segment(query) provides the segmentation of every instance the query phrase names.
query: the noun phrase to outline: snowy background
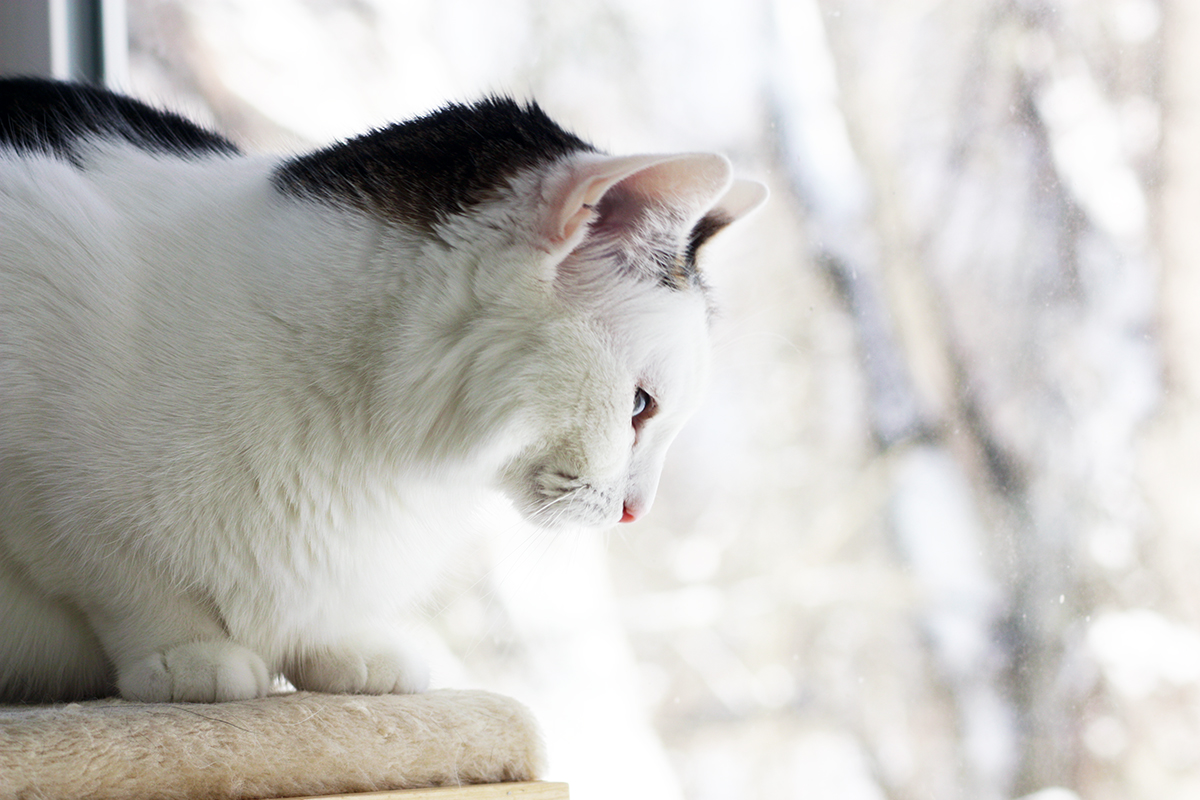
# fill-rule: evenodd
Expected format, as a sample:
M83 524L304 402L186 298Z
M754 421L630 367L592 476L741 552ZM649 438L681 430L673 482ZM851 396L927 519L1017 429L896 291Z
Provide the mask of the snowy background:
M1200 796L1200 321L1200 294L1200 5L1183 0L475 0L129 0L130 91L219 127L253 150L297 150L490 91L535 98L565 125L611 152L719 150L774 189L770 205L711 244L705 265L721 307L710 400L674 447L653 514L608 536L544 536L497 512L497 532L419 619L441 685L493 687L530 703L546 727L554 778L569 781L575 800L733 798L1159 800Z

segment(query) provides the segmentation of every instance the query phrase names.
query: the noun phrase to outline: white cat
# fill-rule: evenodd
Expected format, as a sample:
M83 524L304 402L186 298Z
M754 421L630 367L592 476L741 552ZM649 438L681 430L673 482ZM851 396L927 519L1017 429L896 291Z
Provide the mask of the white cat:
M694 258L704 240L764 200L763 186L733 179L727 159L709 154L608 157L556 126L538 109L500 98L447 109L297 158L249 157L215 134L126 98L76 86L21 80L0 82L0 700L58 700L107 694L148 701L218 701L262 696L280 672L303 690L376 693L421 691L427 670L399 633L395 616L436 581L440 562L476 526L472 513L483 493L499 488L530 521L543 526L603 526L640 517L652 503L667 446L697 403L706 374L709 304Z

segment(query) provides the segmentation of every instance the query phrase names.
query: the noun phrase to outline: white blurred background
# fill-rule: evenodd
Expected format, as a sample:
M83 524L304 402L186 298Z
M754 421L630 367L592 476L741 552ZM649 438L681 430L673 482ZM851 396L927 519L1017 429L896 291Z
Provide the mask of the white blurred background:
M446 586L419 623L436 655L436 684L507 691L531 705L545 725L555 779L570 781L573 798L734 798L1152 800L1200 797L1200 320L1200 37L1200 4L1172 0L129 0L129 91L222 129L251 150L301 149L491 91L533 97L569 128L611 152L719 150L774 189L770 205L711 244L704 265L720 306L710 401L673 448L657 506L647 520L602 537L537 535L498 511L498 532Z

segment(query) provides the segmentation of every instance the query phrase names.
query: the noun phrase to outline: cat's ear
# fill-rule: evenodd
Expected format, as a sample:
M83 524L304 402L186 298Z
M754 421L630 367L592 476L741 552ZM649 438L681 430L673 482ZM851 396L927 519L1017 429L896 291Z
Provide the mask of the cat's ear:
M578 157L568 164L565 173L548 189L549 213L545 219L544 235L549 249L571 248L581 239L588 223L596 216L601 199L616 186L621 186L621 195L634 204L672 207L686 219L695 220L727 191L732 178L732 167L727 159L717 154L696 154L611 157L592 155Z
M693 254L706 242L729 225L761 206L766 200L769 193L766 186L756 181L743 179L738 179L733 182L728 189L715 204L705 212L702 218L693 226L689 240L690 250Z
M715 205L707 212L706 216L713 215L723 218L729 224L745 216L759 207L768 199L769 191L765 185L757 181L745 179L738 179L733 182L725 193Z

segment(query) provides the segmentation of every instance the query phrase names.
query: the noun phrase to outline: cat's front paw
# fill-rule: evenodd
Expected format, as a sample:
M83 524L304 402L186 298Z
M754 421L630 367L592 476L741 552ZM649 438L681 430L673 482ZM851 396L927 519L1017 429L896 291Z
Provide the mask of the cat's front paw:
M118 684L120 695L126 699L147 702L219 702L250 699L265 696L271 687L270 674L262 658L251 650L229 641L212 640L187 643L154 653L119 671Z
M371 641L358 643L345 643L335 646L316 649L298 658L286 675L298 689L334 693L387 694L391 693L406 694L422 692L429 687L429 669L424 657L401 643Z

